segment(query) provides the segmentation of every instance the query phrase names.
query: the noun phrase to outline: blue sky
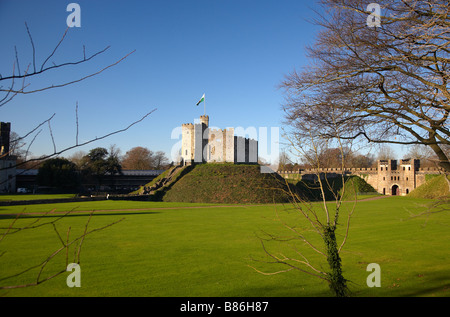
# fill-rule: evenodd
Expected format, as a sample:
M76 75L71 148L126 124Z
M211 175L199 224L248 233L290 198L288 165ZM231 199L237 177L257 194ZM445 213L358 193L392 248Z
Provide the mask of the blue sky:
M312 24L317 6L314 1L237 0L116 1L80 0L81 16L81 27L70 29L65 40L47 65L81 59L85 44L87 56L111 45L109 50L92 61L77 67L70 67L50 72L38 80L29 80L30 88L38 88L47 83L57 84L76 79L97 71L135 50L125 60L97 76L70 86L29 95L18 96L0 109L1 121L12 122L12 130L23 135L56 112L51 125L57 150L74 144L76 136L75 106L78 101L79 135L80 142L123 128L153 109L158 109L142 122L125 132L77 149L87 151L95 147L116 144L123 153L136 146L143 146L155 151L161 150L170 155L171 149L178 141L171 138L172 130L184 123L192 122L204 112L203 105L195 106L202 94L206 93L206 112L210 117L210 125L222 128L231 127L281 127L283 117L281 107L284 93L276 88L286 74L307 65L305 46L313 43L318 27ZM32 61L32 51L24 22L28 24L36 49L36 63L39 67L57 44L66 28L67 5L73 1L40 1L0 0L0 12L1 48L0 71L3 76L11 73L17 48L22 73ZM44 125L30 150L35 155L51 153L53 148L48 125ZM64 153L67 157L75 151Z

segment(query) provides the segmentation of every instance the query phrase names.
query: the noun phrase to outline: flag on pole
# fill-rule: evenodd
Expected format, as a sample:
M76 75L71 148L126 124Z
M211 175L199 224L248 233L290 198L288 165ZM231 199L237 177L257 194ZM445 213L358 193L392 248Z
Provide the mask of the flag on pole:
M196 106L198 106L200 103L205 101L205 94L203 94L202 98L197 102Z

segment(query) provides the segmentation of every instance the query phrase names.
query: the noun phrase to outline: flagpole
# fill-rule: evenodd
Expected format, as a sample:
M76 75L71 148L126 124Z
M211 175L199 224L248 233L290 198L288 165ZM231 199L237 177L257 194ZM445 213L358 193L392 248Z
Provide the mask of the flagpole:
M204 116L206 116L206 95L204 98Z

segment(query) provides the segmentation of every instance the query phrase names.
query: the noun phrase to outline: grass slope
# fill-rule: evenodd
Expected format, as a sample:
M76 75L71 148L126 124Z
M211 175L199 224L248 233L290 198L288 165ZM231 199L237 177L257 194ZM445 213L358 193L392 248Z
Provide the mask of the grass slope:
M282 202L287 201L287 196L282 189L286 189L284 180L276 174L260 173L260 165L222 164L200 164L193 167L191 171L178 180L167 192L162 199L168 202L191 202L214 203L263 203Z
M376 193L376 190L362 178L358 176L350 176L345 178L345 189L343 195L343 199L346 200L351 200L355 198L355 194L357 195L361 193ZM342 189L338 192L342 195Z
M323 187L326 200L335 200L335 194L343 195L343 200L355 200L355 192L358 196L361 193L376 193L376 190L362 178L358 176L353 175L351 176L344 176L345 190L343 190L342 177L337 177L329 178L326 180L322 180ZM301 194L302 198L312 201L318 201L322 199L322 193L318 182L307 180L301 180L299 181L291 181L297 188Z
M418 187L412 191L408 196L416 198L438 199L439 198L449 198L450 192L448 184L445 179L445 175L440 175L430 179L424 184Z
M140 187L139 189L135 191L130 193L130 195L136 195L143 194L144 192L144 188L147 187L151 187L161 180L167 177L167 175L176 167L169 168L171 169L166 170L155 178L150 182Z

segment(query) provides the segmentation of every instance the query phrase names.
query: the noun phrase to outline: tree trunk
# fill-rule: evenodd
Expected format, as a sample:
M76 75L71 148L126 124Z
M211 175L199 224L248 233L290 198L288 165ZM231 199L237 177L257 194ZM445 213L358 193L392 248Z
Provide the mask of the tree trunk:
M449 159L440 146L436 144L431 144L430 146L431 148L437 156L439 161L438 165L442 168L448 173L450 173L450 164Z
M330 270L328 274L328 280L330 289L334 293L336 297L345 297L349 295L349 291L346 284L346 280L342 274L341 261L338 250L335 233L336 226L326 226L324 232L324 240L327 250L327 260L329 264Z

